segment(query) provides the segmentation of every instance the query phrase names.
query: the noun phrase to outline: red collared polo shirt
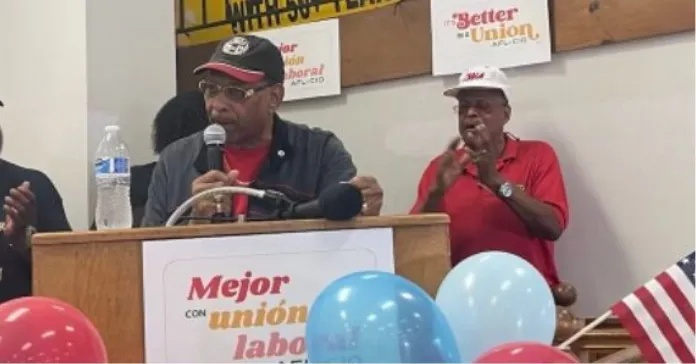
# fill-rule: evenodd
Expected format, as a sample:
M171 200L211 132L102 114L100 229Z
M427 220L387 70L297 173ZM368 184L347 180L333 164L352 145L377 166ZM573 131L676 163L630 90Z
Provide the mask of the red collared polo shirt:
M441 210L449 215L450 219L451 256L453 265L470 256L481 252L495 250L508 252L524 258L538 269L552 286L558 284L559 280L555 264L553 242L541 239L531 235L521 219L502 199L479 182L475 165L471 163L466 166L463 173L444 195ZM522 188L531 196L551 206L555 212L562 228L566 228L568 221L568 206L562 174L556 154L549 144L539 141L520 141L508 136L504 150L497 162L497 168L506 180ZM427 197L430 185L434 183L441 156L438 156L430 162L422 176L418 188L418 197L411 213L418 211Z

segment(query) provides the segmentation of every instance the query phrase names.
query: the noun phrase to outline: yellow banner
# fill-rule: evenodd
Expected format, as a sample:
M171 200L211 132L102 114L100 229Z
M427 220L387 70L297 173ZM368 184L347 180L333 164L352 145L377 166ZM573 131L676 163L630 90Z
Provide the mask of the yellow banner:
M402 0L174 0L176 4L176 30L178 47L184 47L218 41L235 34L241 34L323 20L375 9L395 4Z

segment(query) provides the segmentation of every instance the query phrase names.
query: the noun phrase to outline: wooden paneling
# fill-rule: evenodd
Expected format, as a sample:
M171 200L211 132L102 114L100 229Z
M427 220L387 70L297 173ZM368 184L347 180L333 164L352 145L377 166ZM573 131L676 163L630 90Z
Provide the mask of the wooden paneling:
M620 323L617 318L609 318L597 327L584 335L578 340L571 345L571 350L581 363L589 363L603 361L607 358L623 362L623 358L628 359L632 362L640 362L640 354L634 352L634 343L630 336ZM586 318L585 326L595 320L594 318ZM630 352L628 357L623 354L628 351ZM621 356L616 354L622 352Z
M347 16L340 19L342 87L346 87L408 77L430 73L432 68L429 0L405 0L394 7L381 9L364 13L360 16Z
M605 44L686 31L694 29L694 21L695 7L694 0L554 0L552 7L552 16L554 21L555 51L566 51L597 46Z
M405 0L398 5L378 10L340 17L342 65L342 86L346 87L427 74L431 74L430 0ZM560 52L598 46L605 44L685 31L694 30L694 0L550 0L550 6L555 52ZM197 80L190 72L209 57L215 44L188 47L177 50L177 66L178 86L180 91L195 89Z

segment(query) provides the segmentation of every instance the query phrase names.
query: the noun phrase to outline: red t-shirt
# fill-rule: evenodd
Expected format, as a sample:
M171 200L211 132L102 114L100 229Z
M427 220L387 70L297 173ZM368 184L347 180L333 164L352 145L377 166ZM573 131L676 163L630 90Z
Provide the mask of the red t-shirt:
M493 192L479 183L476 166L470 162L461 175L444 195L441 210L450 216L451 257L453 265L470 256L485 251L497 250L515 254L525 259L537 268L552 286L560 283L555 263L553 243L530 235L524 223L510 207ZM497 162L497 168L506 180L515 184L531 196L550 205L554 210L562 228L566 228L568 221L568 206L562 174L556 154L549 144L539 141L519 141L508 137L504 150ZM418 211L427 197L430 185L434 182L441 156L432 160L422 175L418 188L418 197L411 213Z
M240 173L237 178L236 186L247 186L253 182L256 178L262 165L266 158L269 150L270 142L257 147L244 149L240 148L225 147L223 154L224 155L225 167L227 171L236 170ZM247 214L248 206L248 196L241 194L235 194L232 201L232 212L234 215Z

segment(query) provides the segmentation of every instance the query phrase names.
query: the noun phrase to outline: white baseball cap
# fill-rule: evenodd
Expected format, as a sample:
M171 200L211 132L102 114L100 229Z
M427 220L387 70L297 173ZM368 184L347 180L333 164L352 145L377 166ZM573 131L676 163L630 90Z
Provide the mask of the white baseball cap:
M510 86L506 74L498 68L490 66L476 66L467 70L460 75L458 85L449 89L445 90L444 95L451 97L456 97L462 89L498 89L504 92L506 98L509 98L509 90Z

